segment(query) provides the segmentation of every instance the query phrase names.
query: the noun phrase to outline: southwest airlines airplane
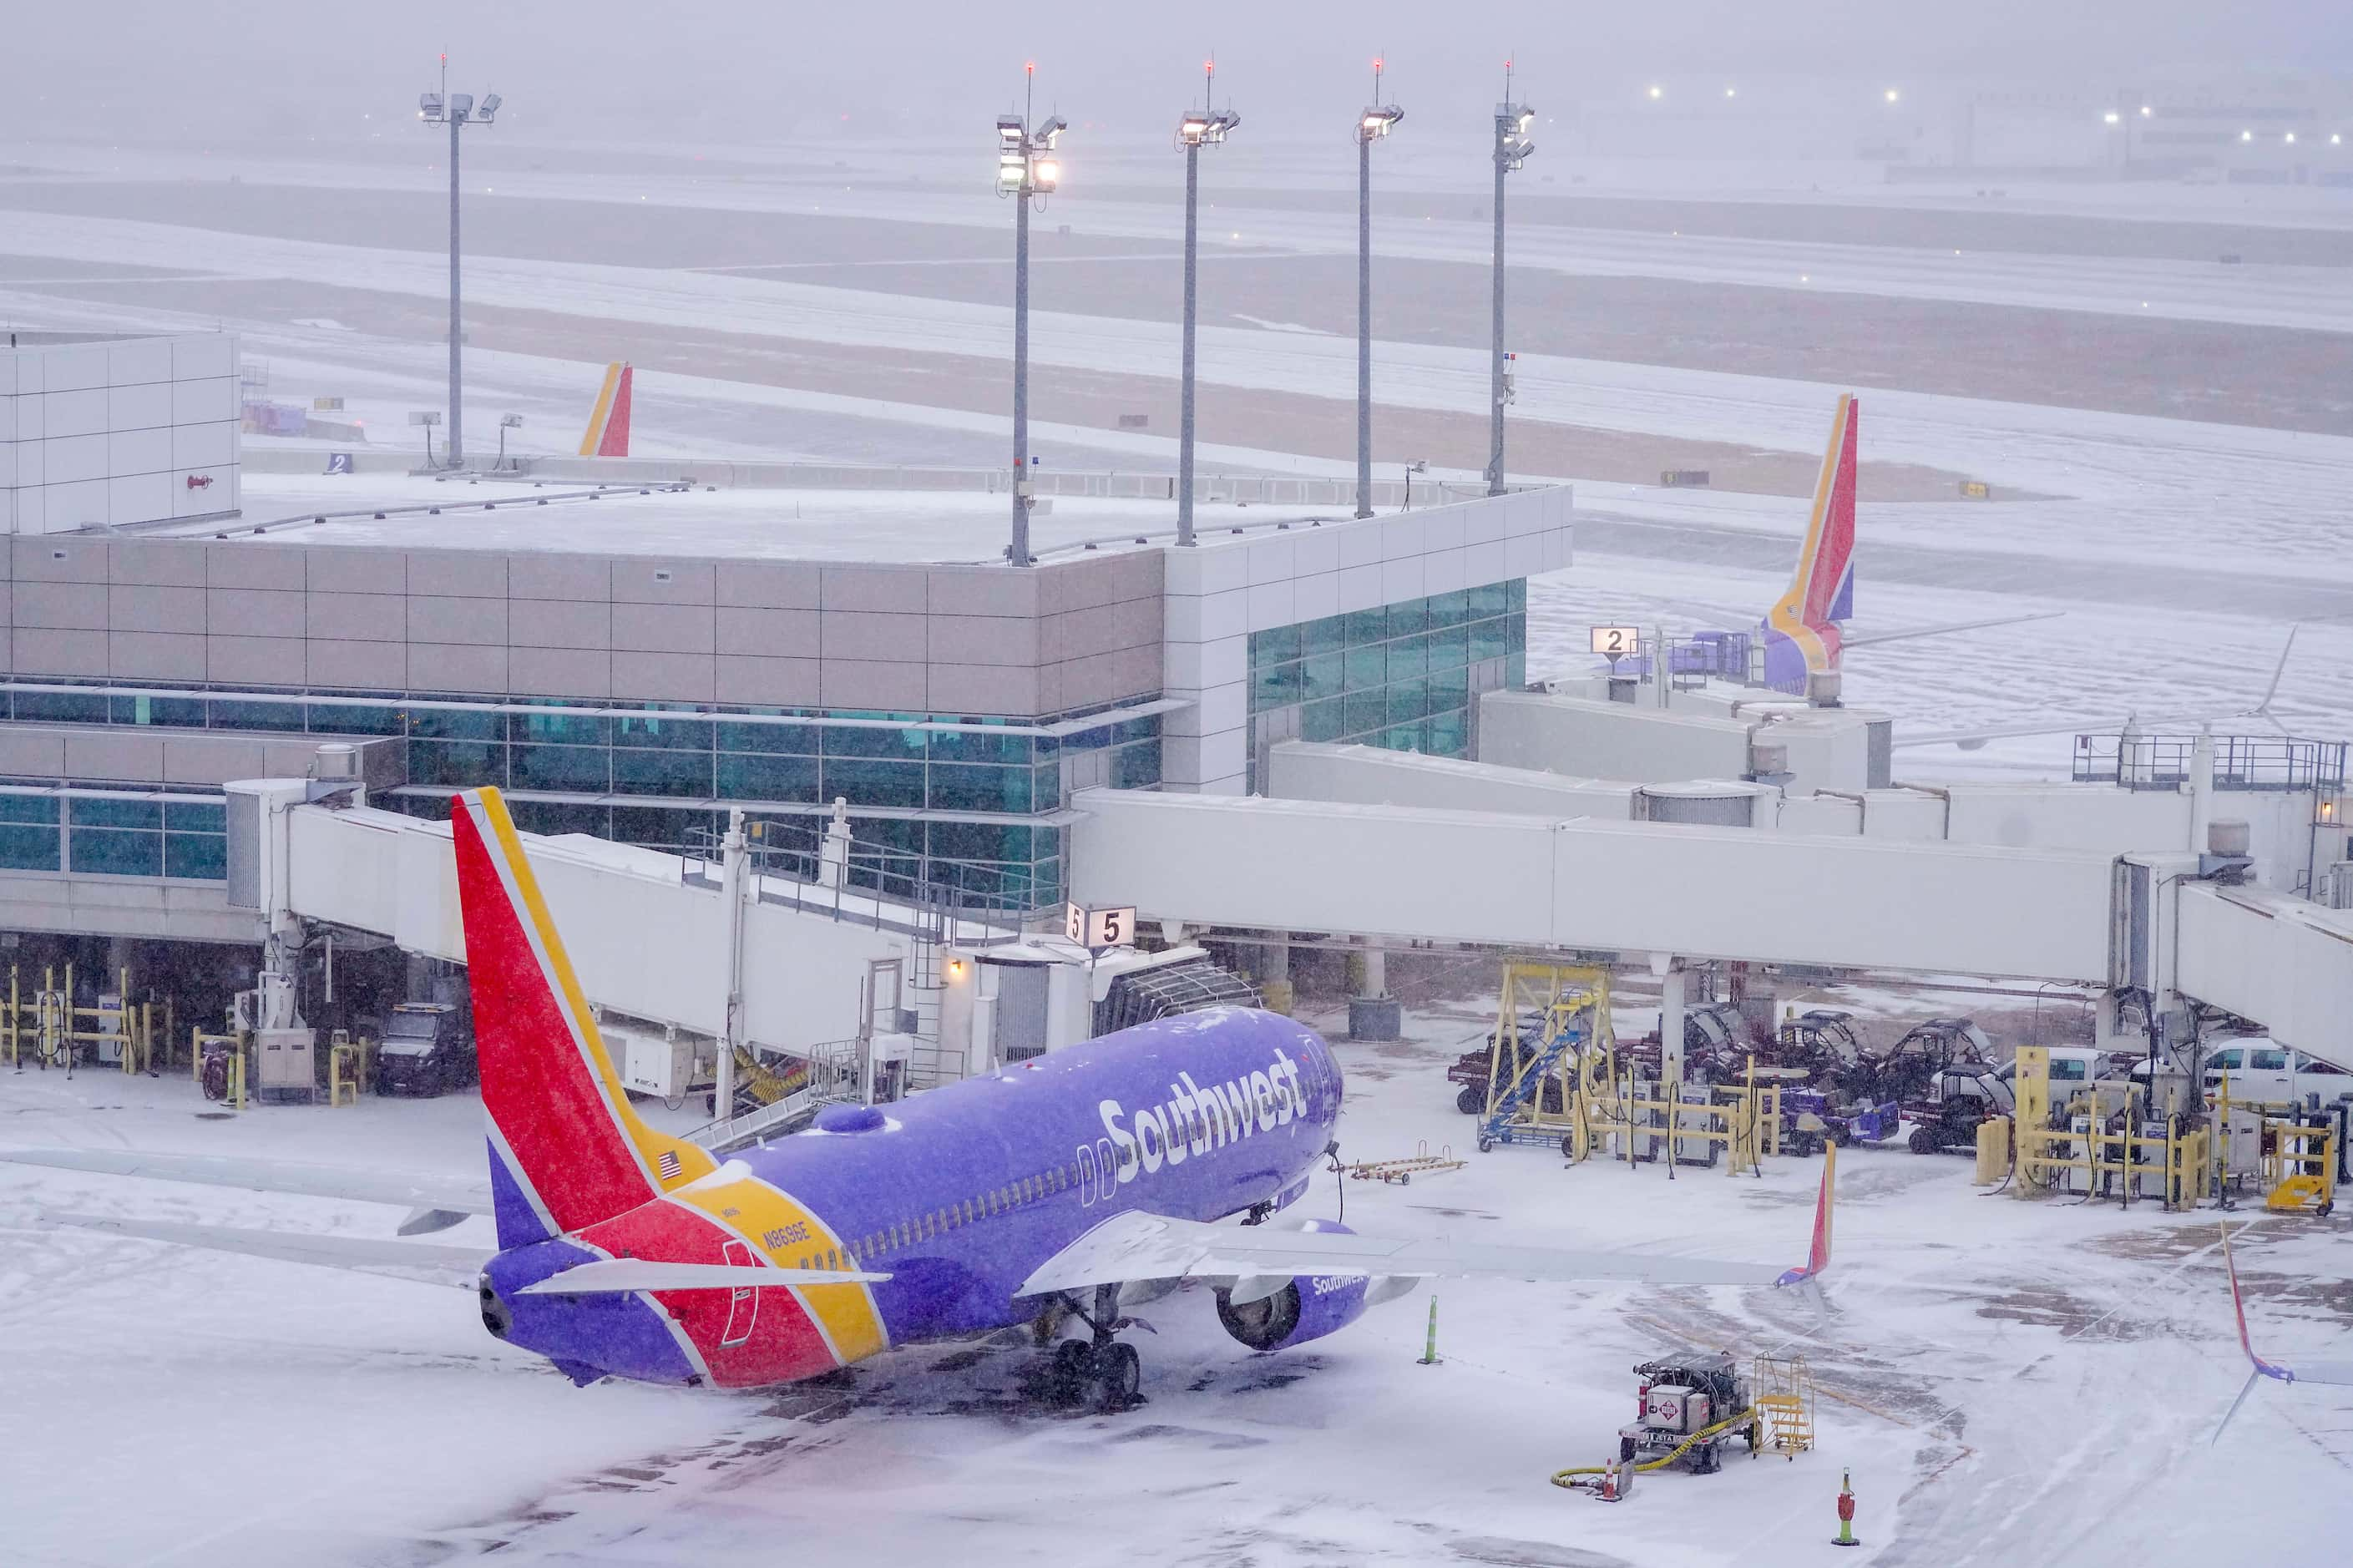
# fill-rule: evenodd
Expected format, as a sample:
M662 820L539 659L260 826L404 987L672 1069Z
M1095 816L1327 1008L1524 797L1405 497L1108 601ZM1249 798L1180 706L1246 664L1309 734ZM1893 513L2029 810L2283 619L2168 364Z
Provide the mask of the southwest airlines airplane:
M119 1233L301 1261L462 1281L475 1289L489 1333L543 1356L582 1385L607 1377L723 1388L780 1384L828 1373L896 1345L1030 1324L1053 1351L1060 1388L1113 1410L1135 1400L1142 1373L1123 1310L1194 1279L1210 1287L1223 1327L1250 1350L1270 1352L1322 1337L1434 1275L1674 1284L1805 1284L1829 1264L1831 1175L1826 1165L1808 1264L1789 1270L1686 1258L1377 1239L1325 1221L1281 1222L1334 1143L1343 1091L1340 1070L1314 1032L1275 1013L1229 1007L1166 1018L886 1106L833 1106L803 1133L721 1156L647 1126L624 1094L501 798L489 788L458 796L451 819L490 1143L488 1187L372 1180L349 1171L195 1157L58 1151L0 1155L26 1163L406 1205L406 1235L490 1214L500 1243L494 1254L427 1243L51 1216Z

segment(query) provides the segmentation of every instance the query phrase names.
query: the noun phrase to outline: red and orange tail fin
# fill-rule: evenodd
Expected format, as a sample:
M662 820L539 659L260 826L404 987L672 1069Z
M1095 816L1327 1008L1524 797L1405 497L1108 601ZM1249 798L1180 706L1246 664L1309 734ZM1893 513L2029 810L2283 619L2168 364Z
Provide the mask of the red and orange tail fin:
M483 1100L489 1117L493 1186L501 1243L509 1247L574 1231L614 1216L713 1170L714 1161L702 1147L648 1128L628 1101L552 921L510 815L497 789L484 788L456 796L451 818Z
M628 363L609 363L579 449L579 457L628 457L632 396L633 367Z
M1838 664L1839 624L1852 617L1852 607L1859 402L1852 394L1841 394L1839 400L1801 551L1789 584L1767 615L1766 627L1791 638L1807 650L1809 668L1834 668Z

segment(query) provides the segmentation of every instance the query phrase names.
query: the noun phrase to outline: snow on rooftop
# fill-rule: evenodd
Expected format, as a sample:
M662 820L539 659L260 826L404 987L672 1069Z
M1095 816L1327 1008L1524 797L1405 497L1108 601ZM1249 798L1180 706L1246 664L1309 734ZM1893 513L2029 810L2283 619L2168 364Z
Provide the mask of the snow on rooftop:
M244 478L244 520L176 531L195 537L285 539L308 545L558 551L606 553L928 563L988 563L1001 558L1009 532L1009 497L984 492L620 488L590 500L590 486L556 482L447 480L420 476L296 476L248 473ZM1170 501L1057 497L1031 517L1032 551L1050 560L1095 542L1104 551L1171 541L1176 517ZM1308 519L1346 520L1346 508L1202 503L1196 519L1205 543L1243 529Z

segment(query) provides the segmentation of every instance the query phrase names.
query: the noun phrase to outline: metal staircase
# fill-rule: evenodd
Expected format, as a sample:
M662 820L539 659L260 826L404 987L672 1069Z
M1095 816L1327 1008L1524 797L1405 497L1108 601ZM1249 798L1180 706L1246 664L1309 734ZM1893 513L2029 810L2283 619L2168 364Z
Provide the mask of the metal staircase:
M1759 1355L1751 1376L1752 1405L1763 1422L1763 1447L1789 1458L1814 1447L1814 1390L1810 1368L1803 1356L1779 1360Z

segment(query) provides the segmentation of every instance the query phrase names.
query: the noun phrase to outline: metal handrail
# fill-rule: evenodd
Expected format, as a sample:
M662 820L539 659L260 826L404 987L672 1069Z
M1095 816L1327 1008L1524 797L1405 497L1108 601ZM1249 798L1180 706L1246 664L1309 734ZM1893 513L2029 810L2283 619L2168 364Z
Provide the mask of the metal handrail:
M2212 735L2215 788L2229 791L2340 790L2345 788L2348 744L2286 735ZM2199 737L2182 734L2117 733L2078 733L2073 761L2073 782L2116 784L2129 789L2171 790L2189 783Z

